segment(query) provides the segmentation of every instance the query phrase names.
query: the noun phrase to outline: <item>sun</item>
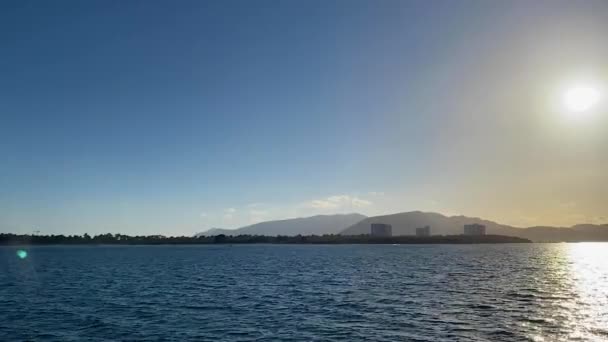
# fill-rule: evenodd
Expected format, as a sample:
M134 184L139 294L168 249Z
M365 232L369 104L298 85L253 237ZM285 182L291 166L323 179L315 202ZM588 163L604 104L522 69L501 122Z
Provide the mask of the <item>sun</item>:
M588 111L592 109L596 106L600 99L600 94L599 90L593 87L589 86L580 85L569 88L564 94L563 97L564 104L567 110L574 113L583 113Z

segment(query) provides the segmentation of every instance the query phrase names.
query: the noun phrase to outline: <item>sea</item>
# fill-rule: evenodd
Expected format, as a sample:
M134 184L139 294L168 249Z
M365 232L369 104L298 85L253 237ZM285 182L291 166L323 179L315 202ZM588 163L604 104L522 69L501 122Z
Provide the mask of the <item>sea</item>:
M608 341L608 243L552 244L447 245L231 245L165 246L42 246L0 247L0 341Z

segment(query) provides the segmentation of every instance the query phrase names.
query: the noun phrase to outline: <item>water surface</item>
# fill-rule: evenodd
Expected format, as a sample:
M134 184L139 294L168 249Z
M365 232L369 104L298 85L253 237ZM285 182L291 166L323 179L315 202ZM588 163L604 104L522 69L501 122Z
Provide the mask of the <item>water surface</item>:
M38 340L77 341L125 340L294 341L498 341L571 341L608 340L608 244L592 244L441 245L369 245L329 246L325 245L167 246L29 247L27 259L20 259L13 247L0 247L0 341Z

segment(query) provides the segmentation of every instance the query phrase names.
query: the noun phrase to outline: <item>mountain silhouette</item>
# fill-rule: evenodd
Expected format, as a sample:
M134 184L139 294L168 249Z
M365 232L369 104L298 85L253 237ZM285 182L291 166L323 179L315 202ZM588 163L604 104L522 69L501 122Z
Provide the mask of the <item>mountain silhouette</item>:
M310 217L270 221L262 222L236 229L229 229L213 228L204 232L196 234L206 236L223 234L226 235L265 235L270 236L283 235L292 236L300 234L307 235L338 234L346 228L366 218L364 215L355 213L351 214L319 215Z
M369 217L356 223L342 231L340 235L350 235L369 234L371 223L384 223L392 225L392 235L414 235L417 227L431 226L431 235L446 235L463 234L463 225L476 223L485 225L487 234L504 235L525 238L537 242L596 241L608 241L608 225L581 224L570 227L559 227L541 226L525 228L514 227L475 217L459 216L446 216L438 213L430 212L413 211L388 215Z
M578 224L571 227L562 227L540 226L518 229L508 235L527 238L535 242L568 242L591 241L608 241L608 224L599 225L593 224Z
M351 235L370 234L371 223L384 223L392 225L392 232L394 236L407 235L415 235L415 229L419 227L430 226L432 235L462 235L464 225L474 223L486 225L486 234L502 235L523 238L539 242L608 241L608 225L580 224L569 227L538 226L523 228L502 224L476 217L458 216L447 216L433 212L412 211L387 215L369 217L359 214L318 215L310 217L271 221L263 222L235 229L212 228L195 236L234 235L265 235L270 236L283 235L287 236L302 235L317 235L332 234Z
M371 223L384 223L392 225L392 231L393 235L415 235L415 229L419 227L430 226L432 235L447 235L462 234L463 230L463 225L467 224L476 223L485 225L488 234L511 235L504 233L508 232L512 234L511 230L518 229L510 226L498 224L498 223L473 217L459 216L448 217L438 213L430 212L413 211L388 215L369 217L347 228L340 233L343 235L350 235L369 234Z

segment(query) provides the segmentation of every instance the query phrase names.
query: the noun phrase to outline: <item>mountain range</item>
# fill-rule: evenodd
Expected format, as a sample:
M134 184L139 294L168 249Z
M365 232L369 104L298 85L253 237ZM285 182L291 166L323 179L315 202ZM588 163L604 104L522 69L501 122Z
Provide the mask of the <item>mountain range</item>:
M371 223L386 223L392 226L393 235L414 235L416 227L430 226L432 235L448 235L463 234L463 225L474 223L485 225L487 234L493 234L520 237L539 242L608 241L608 225L581 224L570 227L539 226L524 228L514 227L475 217L459 216L447 216L437 213L429 212L414 211L370 217L359 214L335 215L320 215L303 218L263 222L233 230L215 228L196 235L238 235L242 234L257 235L316 235L331 234L352 235L369 234Z
M525 238L537 242L596 241L608 241L608 225L581 224L570 227L539 226L524 228L514 227L475 217L459 216L447 216L437 213L429 212L413 211L388 215L369 217L343 230L340 234L347 235L356 235L369 233L371 223L386 223L392 226L393 235L414 235L416 227L430 226L432 235L446 235L463 234L463 225L475 223L486 225L486 234L504 235Z

